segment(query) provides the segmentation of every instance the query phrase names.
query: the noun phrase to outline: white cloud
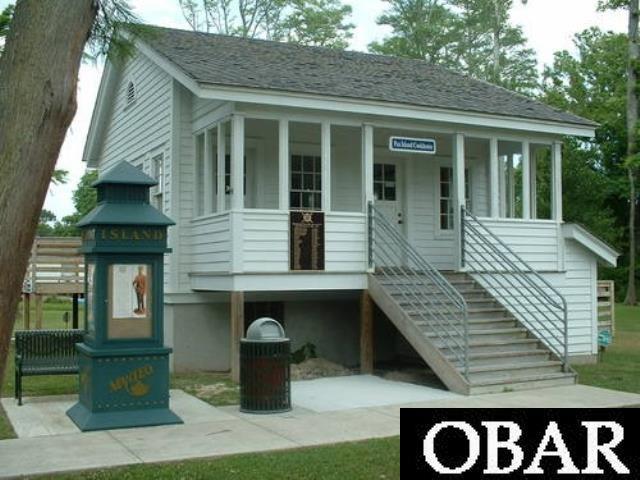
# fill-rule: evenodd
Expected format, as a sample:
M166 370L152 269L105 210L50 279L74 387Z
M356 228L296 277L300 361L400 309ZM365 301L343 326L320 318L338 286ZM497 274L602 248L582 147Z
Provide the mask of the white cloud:
M591 26L598 26L605 30L626 31L626 18L624 12L596 12L597 0L529 0L525 7L515 0L512 15L513 22L522 26L531 47L537 51L540 63L551 63L554 52L563 49L572 49L572 39L575 34ZM69 184L59 187L52 187L44 205L59 217L73 213L72 193L84 171L85 167L81 160L85 140L99 84L102 66L82 65L80 73L78 97L78 111L66 138L58 162L58 167L70 171ZM370 42L381 39L390 32L388 28L377 25L375 21L388 5L381 0L344 0L353 7L352 21L356 26L351 44L351 49L365 51ZM144 22L176 28L189 28L182 15L177 0L133 0L129 3ZM0 8L7 4L7 0L0 0Z

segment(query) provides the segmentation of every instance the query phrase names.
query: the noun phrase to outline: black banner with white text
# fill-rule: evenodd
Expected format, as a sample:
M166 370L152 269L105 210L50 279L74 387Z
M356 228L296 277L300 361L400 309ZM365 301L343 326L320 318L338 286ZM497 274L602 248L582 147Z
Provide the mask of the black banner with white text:
M620 478L640 479L640 423L637 409L401 409L401 477L406 478L436 479L441 478L595 478L599 479Z

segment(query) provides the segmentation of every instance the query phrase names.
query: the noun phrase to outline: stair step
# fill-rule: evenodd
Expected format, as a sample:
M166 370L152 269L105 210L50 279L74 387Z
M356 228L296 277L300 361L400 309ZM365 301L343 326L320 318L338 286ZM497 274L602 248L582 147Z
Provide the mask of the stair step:
M495 380L489 379L472 382L469 394L473 395L535 389L554 387L562 385L571 385L576 383L576 375L572 373L558 372L557 373L541 374L527 376L514 379L499 379Z
M539 340L532 338L510 339L504 339L500 340L494 339L488 339L472 339L469 344L470 350L470 355L478 353L513 352L526 352L539 349ZM439 340L433 340L434 345L441 350L444 355L451 354L451 348L446 346Z
M518 377L524 374L529 375L533 373L545 373L548 371L556 371L562 366L562 362L553 360L546 360L544 361L520 362L504 362L482 365L474 365L469 367L469 372L472 377L478 378L488 376L493 376L497 378L504 376ZM459 371L464 371L463 367L459 367Z
M479 329L473 329L468 332L471 344L476 341L483 340L527 339L529 333L527 329L520 327L513 327L511 328ZM429 338L437 338L441 336L445 338L449 335L448 331L442 329L440 330L426 330L425 335ZM454 338L458 338L462 343L462 335L450 334Z
M550 358L550 354L547 350L537 349L538 350L515 351L493 351L478 353L471 353L469 356L469 361L471 366L492 365L502 361L513 363L517 363L521 362L526 363L548 360ZM448 360L455 365L458 361L456 356L450 354L446 356Z

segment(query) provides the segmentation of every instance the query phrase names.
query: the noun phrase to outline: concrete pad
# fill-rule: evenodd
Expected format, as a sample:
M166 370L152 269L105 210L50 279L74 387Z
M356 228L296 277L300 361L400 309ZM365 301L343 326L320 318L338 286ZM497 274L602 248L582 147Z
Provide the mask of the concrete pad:
M369 409L350 409L348 410L331 412L331 414L321 413L286 419L273 418L269 416L255 416L246 420L256 425L290 440L300 446L310 446L393 436L400 434L400 426L397 418L382 414Z
M66 395L58 396L25 398L22 406L18 406L16 401L12 398L3 398L1 402L18 438L29 438L42 436L61 435L81 432L66 414L67 410L77 402L77 395ZM170 390L170 407L187 424L192 424L220 420L230 420L237 418L205 402L180 390Z
M133 429L114 430L110 432L113 438L144 462L157 462L206 457L211 457L223 455L293 448L300 446L295 443L275 433L266 430L250 423L235 419L195 424Z
M370 375L357 375L353 376L335 377L292 382L292 404L317 412L324 412L418 402L454 399L463 397L445 390L389 380Z
M110 467L140 463L140 459L111 437L108 432L88 432L90 433L49 436L0 441L0 477L9 477L96 468Z
M23 398L23 406L19 406L14 398L2 398L1 402L18 438L28 438L41 436L62 435L80 432L76 426L65 413L77 400L77 395L58 396Z

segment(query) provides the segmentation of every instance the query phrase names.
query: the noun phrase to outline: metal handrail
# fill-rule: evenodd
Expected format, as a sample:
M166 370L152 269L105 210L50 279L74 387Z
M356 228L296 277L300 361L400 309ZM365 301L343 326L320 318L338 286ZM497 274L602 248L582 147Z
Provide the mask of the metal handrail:
M547 345L562 361L565 372L569 369L569 360L568 310L566 300L563 295L535 270L519 255L462 205L461 212L462 263L465 269L483 279L488 289L500 302L517 316L527 328L540 337L547 339Z
M465 299L447 280L441 273L428 262L421 255L411 244L384 216L370 201L368 205L369 259L369 266L376 274L390 280L400 279L406 284L393 282L404 303L408 304L412 315L422 321L426 330L435 335L445 348L449 350L457 363L463 367L465 379L469 377L469 331L467 307Z

